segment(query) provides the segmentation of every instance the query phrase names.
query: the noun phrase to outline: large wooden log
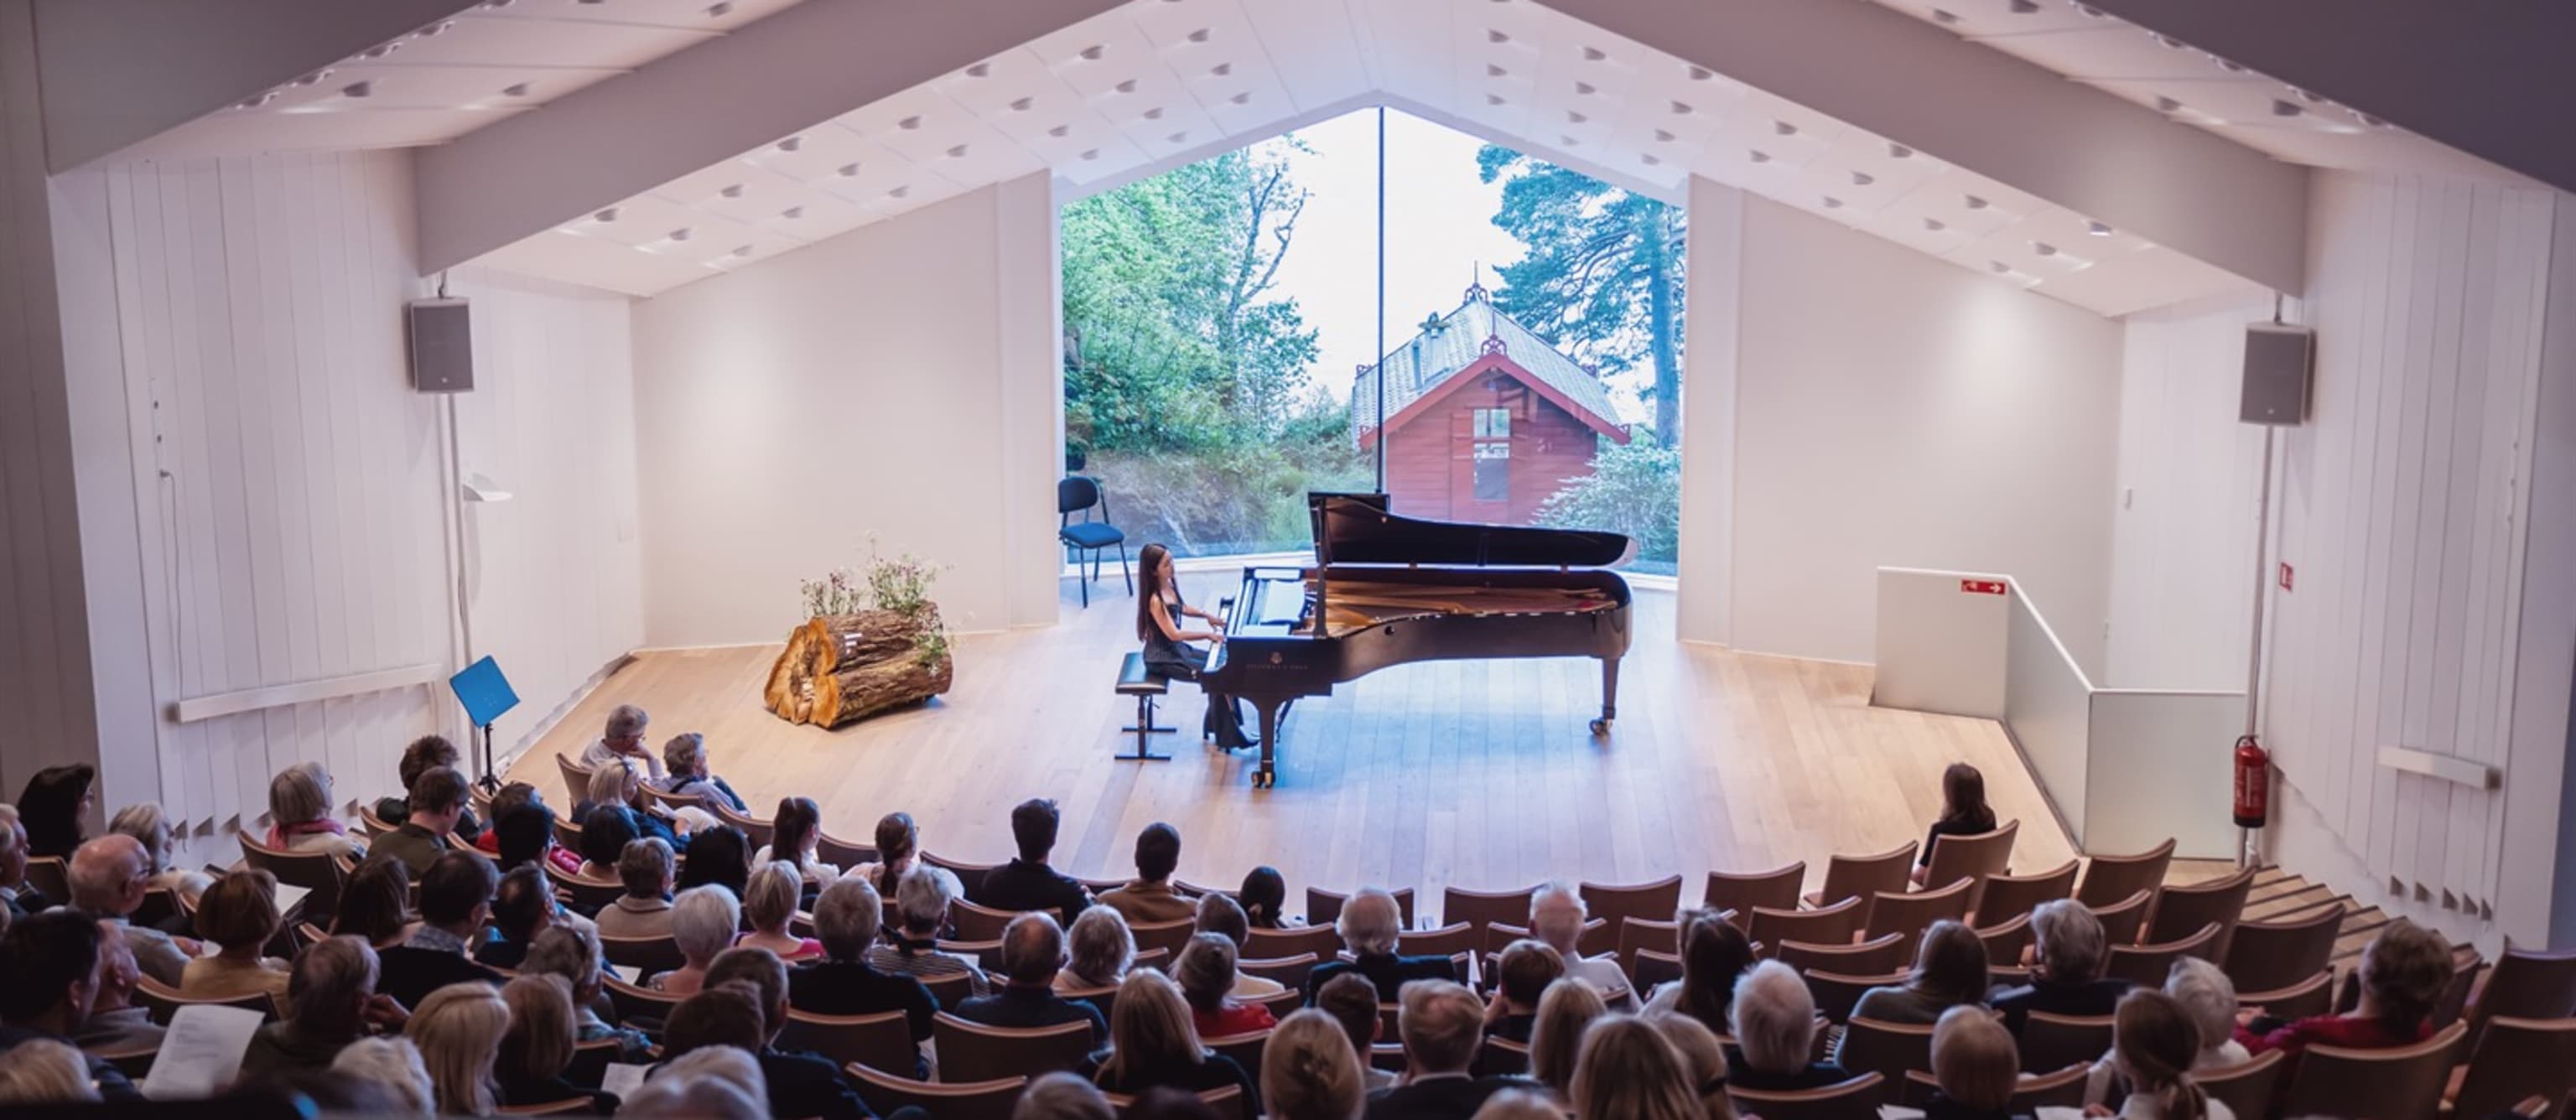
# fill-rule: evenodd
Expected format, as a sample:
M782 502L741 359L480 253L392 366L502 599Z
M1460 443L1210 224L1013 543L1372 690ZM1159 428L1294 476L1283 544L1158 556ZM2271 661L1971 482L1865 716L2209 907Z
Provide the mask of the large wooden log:
M812 679L812 703L807 715L811 723L833 729L879 711L944 693L952 681L951 659L941 657L934 666L924 666L916 651L908 646L899 655L883 660L843 665L830 672L817 672Z
M868 610L851 614L823 616L812 619L804 628L811 652L811 672L819 677L853 665L878 662L912 655L925 628L923 621L891 610Z
M764 702L770 711L791 722L803 722L803 702L811 676L812 636L809 626L800 625L791 632L785 647L771 670L764 692Z

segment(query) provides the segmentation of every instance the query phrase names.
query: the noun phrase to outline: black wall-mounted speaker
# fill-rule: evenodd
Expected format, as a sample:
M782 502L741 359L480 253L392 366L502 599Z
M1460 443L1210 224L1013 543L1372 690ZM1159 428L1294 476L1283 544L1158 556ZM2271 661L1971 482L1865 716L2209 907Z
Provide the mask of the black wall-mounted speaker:
M452 393L472 391L474 379L468 300L442 298L411 301L407 309L411 375L415 390L424 393Z
M2271 323L2254 323L2247 326L2240 403L2240 420L2244 423L2294 427L2306 421L2311 395L2315 332L2309 327Z

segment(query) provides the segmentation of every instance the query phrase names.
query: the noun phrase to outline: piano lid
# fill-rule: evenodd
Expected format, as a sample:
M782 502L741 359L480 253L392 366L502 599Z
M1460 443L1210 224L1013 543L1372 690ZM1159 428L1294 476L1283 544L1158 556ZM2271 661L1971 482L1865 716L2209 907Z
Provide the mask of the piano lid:
M1562 567L1606 567L1626 561L1635 550L1631 538L1618 533L1432 521L1388 513L1384 494L1320 493L1308 494L1318 559L1321 564L1401 564Z

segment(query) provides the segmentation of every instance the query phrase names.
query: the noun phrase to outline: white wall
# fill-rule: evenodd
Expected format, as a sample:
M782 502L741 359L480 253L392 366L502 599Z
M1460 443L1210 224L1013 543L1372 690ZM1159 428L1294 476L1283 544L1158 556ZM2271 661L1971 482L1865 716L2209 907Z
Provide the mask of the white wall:
M1037 336L1028 326L1054 321L1055 284L1029 281L1055 275L1053 198L1043 175L983 189L646 300L634 312L647 643L656 647L778 641L798 615L797 581L865 561L872 537L885 556L909 552L948 566L935 590L950 625L964 631L1052 621L1055 616L1052 482L1061 472L1054 335Z
M1882 565L2006 572L2032 590L2087 673L2100 671L2106 612L2120 339L2118 325L2090 312L2012 288L1917 252L1765 200L1744 197L1732 470L1729 643L1744 650L1851 661L1871 658L1875 569ZM1685 521L1708 514L1711 499L1685 488ZM1725 446L1702 430L1692 446L1697 455ZM1709 569L1685 553L1684 586ZM1692 422L1713 414L1714 403L1694 396Z

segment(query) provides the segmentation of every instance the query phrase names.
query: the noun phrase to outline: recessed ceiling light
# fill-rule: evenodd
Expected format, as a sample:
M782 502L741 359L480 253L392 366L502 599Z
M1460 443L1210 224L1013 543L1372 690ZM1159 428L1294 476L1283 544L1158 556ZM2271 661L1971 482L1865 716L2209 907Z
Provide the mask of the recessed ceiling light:
M1915 154L1913 149L1898 143L1890 142L1887 146L1888 155L1895 159L1906 159L1911 157Z
M2381 118L2354 109L2353 115L2363 125L2373 128L2385 128L2390 127L2389 122Z
M1839 209L1844 205L1843 201L1833 196L1824 196L1822 200L1824 206L1829 209Z
M1498 30L1488 29L1487 36L1489 43L1500 44L1510 42L1510 37L1505 33Z
M1100 154L1099 150L1095 148L1093 149L1087 149L1080 153L1079 158L1086 161L1092 161L1097 160Z
M1668 143L1677 140L1677 135L1665 129L1658 128L1653 130L1654 139L1660 143Z
M2106 223L2096 220L2087 222L2087 230L2089 234L2099 237L2109 237L2114 231L2113 227Z
M921 116L915 115L903 118L897 123L900 129L909 131L921 128L923 122Z
M531 84L522 82L505 87L501 92L504 96L519 98L529 96L531 92Z
M2187 44L2180 40L2169 35L2158 33L2152 33L2155 41L2169 49L2187 49Z
M1095 44L1082 49L1079 53L1080 58L1090 61L1098 61L1105 53L1105 46Z
M990 73L991 68L989 62L980 62L966 67L964 73L968 76L974 78L986 78Z
M1585 82L1576 82L1574 86L1575 92L1578 96L1588 96L1597 92L1597 87Z
M2085 4L2079 3L2075 5L2077 10L2088 17L2098 19L2106 18L2106 13L2101 9Z
M1070 134L1070 125L1059 124L1048 129L1047 134L1054 138L1062 138Z
M1961 17L1955 13L1942 8L1933 8L1932 14L1936 22L1946 25L1954 25L1960 22Z
M1599 62L1607 59L1607 54L1597 48L1588 46L1583 48L1583 56L1586 61Z
M2034 0L2010 0L2009 9L2013 14L2022 15L2034 14L2040 11L2040 5Z
M1488 77L1501 77L1505 76L1509 73L1505 68L1498 65L1491 64L1487 64L1485 71Z
M1940 232L1946 229L1946 224L1938 219L1926 217L1921 221L1924 229L1931 232Z
M1252 94L1249 92L1242 92L1236 94L1229 98L1230 103L1237 105L1247 105L1252 99Z
M1506 99L1499 95L1489 93L1485 95L1486 103L1490 106L1500 106L1506 104Z
M1566 115L1569 123L1576 124L1586 123L1588 119L1584 114L1574 111L1568 111Z
M1713 71L1701 66L1693 65L1688 68L1689 77L1694 81L1708 81L1714 77Z
M1854 186L1867 187L1875 182L1875 177L1865 172L1855 170L1851 175L1851 180Z
M730 255L739 258L746 258L752 255L753 249L751 245L740 245L731 250Z
M1232 63L1220 63L1210 69L1209 73L1214 76L1221 77L1230 75L1232 68Z
M1207 28L1200 28L1189 33L1187 37L1191 43L1207 43L1211 37L1211 30Z
M380 44L363 52L362 57L369 60L381 59L400 49L401 43L397 41Z
M735 5L729 0L720 0L722 1L711 5L704 12L710 18L715 18L719 19L729 15L734 11Z
M965 144L959 144L946 149L946 157L953 159L963 158L968 154L969 146Z
M2222 69L2232 73L2247 73L2247 67L2223 57L2213 55L2211 57L2214 63Z
M2285 100L2273 99L2271 106L2271 112L2273 116L2286 118L2301 116L2305 111L2302 106Z
M1997 274L2007 274L2012 271L2010 266L2003 262L1999 261L1990 261L1990 269Z
M1799 130L1796 125L1785 121L1775 121L1773 127L1775 134L1783 137L1796 135Z
M263 107L277 96L277 91L271 90L262 93L253 98L247 99L237 104L236 108L247 109L255 109Z
M305 87L309 87L317 84L330 76L333 71L328 68L314 72L308 73L293 80L293 85Z
M1986 208L1991 204L1987 199L1973 194L1963 195L1963 202L1966 208L1973 210L1981 210Z
M670 231L668 238L675 242L684 242L690 240L694 235L693 229L689 227L683 227Z
M2054 245L2044 242L2035 241L2031 243L2033 251L2039 256L2052 257L2058 254L2059 250Z
M1169 134L1166 139L1169 143L1177 145L1185 143L1188 139L1189 133L1186 129Z
M1651 154L1641 154L1641 162L1650 166L1659 165L1661 161L1659 158Z
M1670 111L1676 115L1688 115L1695 111L1690 104L1678 101L1670 101L1669 105Z
M1561 134L1560 139L1561 144L1567 147L1575 147L1580 146L1580 140L1574 136Z
M2181 110L2185 107L2180 101L2166 96L2157 96L2156 101L2156 107L2162 112L2170 114Z
M740 199L746 192L746 187L742 184L731 184L720 189L720 196L727 199Z
M485 0L482 6L488 10L501 10L512 6L517 0Z
M1165 114L1165 109L1159 105L1143 111L1142 118L1148 120L1160 120Z
M802 144L802 137L792 136L778 142L776 147L779 151L792 153L801 150Z
M887 193L889 197L900 199L908 196L910 192L909 185L899 185L890 189Z
M619 208L611 206L598 211L592 216L595 221L605 224L617 221L620 214Z
M835 173L841 177L856 177L860 172L862 166L858 163L854 162L840 166Z
M1758 149L1753 149L1748 152L1750 161L1757 164L1770 162L1773 157L1768 153Z
M793 206L781 212L781 217L792 220L803 219L806 209L802 206Z
M343 87L342 94L351 98L366 98L372 96L372 82L368 80L363 80Z
M2299 99L2311 104L2325 103L2326 98L2311 91L2298 87L2291 87L2291 92Z
M1133 93L1138 87L1138 80L1132 79L1123 80L1115 84L1114 88L1116 92L1123 94Z
M1010 102L1009 107L1012 111L1019 112L1029 111L1033 107L1034 101L1031 97L1021 97Z

